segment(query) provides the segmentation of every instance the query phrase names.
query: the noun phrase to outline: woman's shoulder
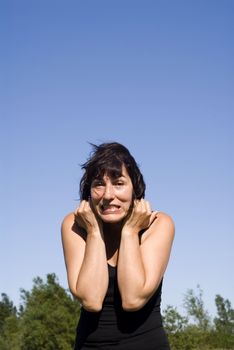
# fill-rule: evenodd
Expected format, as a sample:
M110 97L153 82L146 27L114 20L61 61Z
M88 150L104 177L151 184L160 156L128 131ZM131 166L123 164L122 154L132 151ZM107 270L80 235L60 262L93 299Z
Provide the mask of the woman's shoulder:
M86 238L86 231L76 223L75 216L74 212L70 212L72 213L69 213L64 217L62 221L61 228L62 235L70 234L68 233L71 232L75 233L80 236L84 239Z
M172 241L175 233L175 227L174 222L171 216L168 214L164 212L158 211L154 211L152 212L153 220L150 225L145 231L143 237L143 242L146 238L151 237L157 237L161 236L165 237L168 236Z
M61 226L63 227L61 228L67 228L73 226L75 222L75 214L72 212L69 213L63 218Z
M154 222L157 223L163 223L174 226L174 221L170 215L164 212L159 211L155 211L152 213L154 213L156 217L155 218Z

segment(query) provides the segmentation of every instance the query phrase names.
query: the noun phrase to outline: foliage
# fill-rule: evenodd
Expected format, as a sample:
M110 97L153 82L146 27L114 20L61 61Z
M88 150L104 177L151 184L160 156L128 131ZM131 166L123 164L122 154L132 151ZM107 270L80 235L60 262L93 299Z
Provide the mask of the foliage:
M0 309L0 333L2 332L4 325L6 319L11 316L15 316L17 311L12 302L13 301L10 301L8 296L4 293L1 294Z
M13 303L5 293L2 293L1 296L2 298L0 304L0 349L3 350L9 350L7 349L15 350L17 349L18 339L18 323L17 312L16 308L13 304Z
M0 349L22 350L71 350L74 344L75 332L76 325L79 317L80 307L78 302L72 298L70 294L63 288L59 284L55 274L48 274L45 284L42 279L38 277L34 279L33 287L30 292L21 289L21 295L22 303L19 310L19 315L14 320L12 315L6 318L4 324L4 333L0 338ZM11 336L13 333L14 337Z
M188 333L184 330L186 330L188 326L188 318L186 317L181 316L175 307L168 305L170 306L167 306L163 313L163 321L165 329L168 335L170 344L173 345L173 349L177 350L178 349L191 349L191 340Z
M217 310L217 317L215 317L212 323L209 315L204 306L203 297L203 292L198 284L197 289L197 293L189 288L184 298L184 308L186 312L186 317L182 316L177 310L177 309L171 306L167 306L163 313L163 318L164 326L168 335L172 350L200 350L217 349L221 350L234 349L234 311L229 300L224 300L221 296L217 295L215 299ZM191 317L194 323L189 322Z
M74 344L75 332L80 312L80 306L77 300L74 299L69 292L59 285L57 278L55 274L47 274L45 283L40 277L34 279L31 291L21 290L21 304L18 311L7 295L3 293L0 303L0 350L71 350ZM217 311L216 317L212 320L205 308L203 300L203 292L199 285L196 291L189 289L185 295L183 304L185 312L185 316L180 314L177 308L169 305L163 312L163 320L164 326L168 335L172 350L229 350L234 349L234 311L229 300L224 298L220 295L216 295L215 300Z
M214 318L214 322L216 331L215 338L214 336L213 341L214 345L218 345L221 344L226 348L230 348L234 349L234 311L231 307L231 303L227 298L226 300L222 297L220 295L216 295L215 300L217 311L217 315L219 316Z
M207 331L210 325L210 318L208 312L206 311L204 307L203 296L203 292L200 287L199 285L197 286L198 292L197 296L196 293L191 289L188 290L187 293L184 298L184 306L187 312L187 314L193 318L197 325L200 330Z

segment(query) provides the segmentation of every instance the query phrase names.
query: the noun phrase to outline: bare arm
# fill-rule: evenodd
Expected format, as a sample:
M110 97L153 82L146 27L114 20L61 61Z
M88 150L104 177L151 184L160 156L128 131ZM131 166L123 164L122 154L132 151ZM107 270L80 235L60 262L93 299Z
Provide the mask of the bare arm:
M103 301L108 287L108 272L105 245L100 228L94 220L93 213L89 211L90 208L86 201L85 205L81 206L78 210L79 217L82 222L82 226L86 226L86 242L83 233L82 235L83 230L76 224L74 214L69 214L64 220L62 224L62 239L69 286L72 294L80 300L84 308L90 311L97 312L101 310Z
M151 212L148 202L141 200L134 209L132 215L123 227L119 252L118 263L118 282L121 295L123 308L129 311L134 311L143 307L156 290L160 283L166 268L168 262L174 235L174 225L172 220L168 215L161 213L156 214ZM150 224L149 228L144 233L142 243L139 242L139 231Z

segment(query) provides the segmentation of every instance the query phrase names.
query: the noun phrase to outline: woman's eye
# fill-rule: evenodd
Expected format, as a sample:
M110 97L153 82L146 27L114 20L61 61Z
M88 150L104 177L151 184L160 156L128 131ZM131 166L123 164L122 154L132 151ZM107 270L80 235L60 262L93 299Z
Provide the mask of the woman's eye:
M100 187L104 185L103 182L99 181L97 181L93 183L93 187Z
M118 186L122 186L124 183L121 181L117 181L119 182L116 182L117 187Z

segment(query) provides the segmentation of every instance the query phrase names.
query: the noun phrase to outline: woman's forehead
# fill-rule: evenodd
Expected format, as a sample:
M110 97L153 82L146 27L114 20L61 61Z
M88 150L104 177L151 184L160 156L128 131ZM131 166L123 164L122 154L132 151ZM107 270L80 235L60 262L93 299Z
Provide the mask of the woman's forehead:
M112 168L101 169L97 172L96 176L94 176L95 179L112 178L118 178L123 176L124 177L129 177L129 175L127 171L125 166L123 165L120 167Z

